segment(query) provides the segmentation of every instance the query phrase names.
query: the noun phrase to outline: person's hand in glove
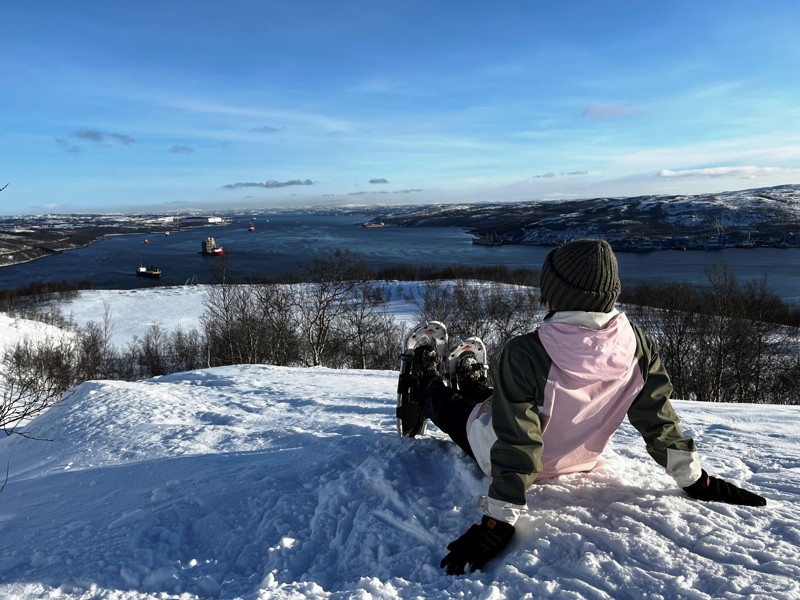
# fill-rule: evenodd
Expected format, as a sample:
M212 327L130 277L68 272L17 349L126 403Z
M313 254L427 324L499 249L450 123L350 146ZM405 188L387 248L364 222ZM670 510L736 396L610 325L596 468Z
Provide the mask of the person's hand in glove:
M730 504L752 506L763 506L767 503L765 498L736 486L718 478L708 475L706 471L702 469L702 474L699 480L690 486L682 488L688 495L697 500L722 502Z
M467 532L447 546L450 551L441 561L440 566L447 569L447 575L459 575L464 574L466 565L471 563L471 571L481 569L487 562L498 554L508 545L515 531L514 525L485 516L480 523L472 525Z

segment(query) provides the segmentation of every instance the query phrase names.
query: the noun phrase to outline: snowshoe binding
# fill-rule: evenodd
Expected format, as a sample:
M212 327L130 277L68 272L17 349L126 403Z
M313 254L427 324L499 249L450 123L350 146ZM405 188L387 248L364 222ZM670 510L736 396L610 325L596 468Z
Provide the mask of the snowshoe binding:
M436 321L429 321L416 326L405 337L400 357L400 372L397 391L398 395L396 412L398 435L408 437L414 437L425 433L427 421L420 403L418 394L424 387L443 375L440 369L444 362L447 344L447 329L443 323Z
M476 383L486 384L488 373L488 367L486 357L486 349L481 339L477 337L471 337L462 341L449 352L446 361L446 368L451 387L461 390L466 386Z

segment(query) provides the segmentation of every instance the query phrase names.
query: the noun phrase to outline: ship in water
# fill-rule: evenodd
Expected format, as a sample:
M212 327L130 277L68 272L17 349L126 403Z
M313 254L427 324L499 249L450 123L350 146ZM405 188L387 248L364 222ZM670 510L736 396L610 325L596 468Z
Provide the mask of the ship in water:
M254 232L255 230L255 226L253 222L250 222L248 228L248 229L250 232Z
M365 222L360 225L364 228L382 228L386 225L382 222Z
M473 244L488 246L497 246L502 245L503 241L494 231L485 235L476 235L472 240Z
M153 266L145 267L144 265L140 265L140 266L136 271L136 275L140 277L155 278L161 278L161 270L158 268Z
M224 255L224 246L217 246L215 239L212 237L208 237L201 242L201 248L200 253L204 255L215 256L220 256Z

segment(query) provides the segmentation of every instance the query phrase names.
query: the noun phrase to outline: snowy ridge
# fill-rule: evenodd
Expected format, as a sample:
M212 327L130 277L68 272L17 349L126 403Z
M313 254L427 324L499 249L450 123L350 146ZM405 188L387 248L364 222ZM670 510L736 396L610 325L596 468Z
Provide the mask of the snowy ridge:
M652 195L614 198L604 197L575 200L541 200L522 202L491 202L476 204L407 207L377 211L374 218L396 225L447 225L464 227L474 231L494 230L506 240L514 243L549 244L561 243L564 237L602 237L612 239L641 236L645 228L649 234L661 237L684 236L704 236L714 233L719 226L742 237L749 231L758 232L766 240L771 237L779 239L800 227L800 185L784 185L774 187L696 195Z
M439 432L412 441L394 434L395 373L239 365L182 373L136 383L87 381L63 403L32 422L28 430L50 442L13 437L0 440L0 463L10 463L10 480L1 496L0 598L398 598L501 597L638 598L798 598L800 574L800 449L795 441L800 414L798 407L726 406L676 402L686 429L696 437L707 469L766 496L770 503L764 510L694 502L683 494L647 455L638 434L627 425L616 435L606 457L604 472L567 476L533 487L527 498L532 513L521 521L509 552L482 572L450 578L437 566L448 544L480 516L475 500L489 485L476 466Z

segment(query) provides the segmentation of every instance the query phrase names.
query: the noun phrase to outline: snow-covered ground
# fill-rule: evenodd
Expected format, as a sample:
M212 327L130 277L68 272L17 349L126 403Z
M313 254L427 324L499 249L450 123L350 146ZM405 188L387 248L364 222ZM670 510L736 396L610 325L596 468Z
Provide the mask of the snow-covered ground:
M5 313L0 312L0 353L7 349L15 346L24 339L35 340L52 339L65 334L64 331L57 327L43 323L20 318L11 317Z
M72 334L52 325L20 318L11 317L5 313L0 312L0 361L5 353L6 349L13 348L26 339L33 342L40 340L55 340L63 336L71 336ZM4 382L0 378L0 398L5 392Z
M800 446L797 442L800 407L675 403L687 430L697 439L707 470L768 497L767 507L755 508L696 502L685 496L647 455L638 433L626 424L614 437L601 472L571 475L536 485L528 494L529 515L520 521L510 548L482 572L449 578L438 566L448 544L481 516L474 499L487 491L488 479L438 431L414 440L396 437L394 413L396 377L394 372L235 366L175 374L141 382L87 382L74 389L68 399L27 425L33 439L14 436L0 440L0 466L9 465L9 478L0 500L0 599L33 598L139 599L150 598L583 598L794 599L800 598ZM129 292L106 292L116 332L173 310L190 316L189 292L177 293L157 314L138 309ZM77 316L82 299L72 307Z
M62 304L61 309L63 315L81 326L90 321L102 324L107 312L112 327L111 343L121 348L131 341L134 336L142 337L151 324L157 324L163 331L170 332L180 327L184 330L195 328L201 329L199 320L205 309L203 302L208 286L197 285L124 290L94 290L80 292L78 299ZM387 303L387 309L399 320L412 322L418 309L403 298L409 295L417 295L419 284L411 283L395 283L387 285L391 301Z
M77 299L61 305L62 314L81 326L90 321L102 324L107 313L111 326L111 344L122 347L132 340L134 336L142 337L151 324L156 324L165 331L170 332L180 327L184 330L195 328L200 329L199 319L204 310L203 301L206 286L177 286L167 287L120 290L94 290L81 292Z

